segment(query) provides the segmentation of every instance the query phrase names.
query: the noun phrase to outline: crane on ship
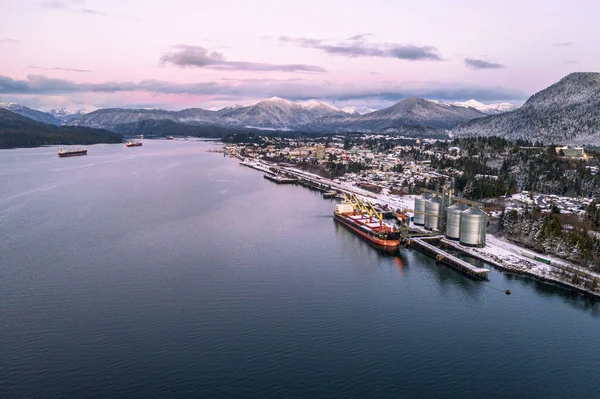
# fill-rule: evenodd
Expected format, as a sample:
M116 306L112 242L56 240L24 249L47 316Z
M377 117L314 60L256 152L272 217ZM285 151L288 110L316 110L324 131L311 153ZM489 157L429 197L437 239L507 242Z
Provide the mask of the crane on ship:
M352 196L356 202L357 204L357 205L361 211L361 215L362 213L363 215L368 213L367 211L367 207L361 199L353 193Z
M346 195L346 193L342 192L342 194L346 202L347 202L352 206L354 214L355 216L357 213L363 214L363 212L359 202L353 194Z
M370 208L369 213L370 217L370 221L372 221L372 216L374 213L379 220L380 226L381 228L383 225L383 214L379 212L378 213L371 202L367 200L367 204L368 204Z

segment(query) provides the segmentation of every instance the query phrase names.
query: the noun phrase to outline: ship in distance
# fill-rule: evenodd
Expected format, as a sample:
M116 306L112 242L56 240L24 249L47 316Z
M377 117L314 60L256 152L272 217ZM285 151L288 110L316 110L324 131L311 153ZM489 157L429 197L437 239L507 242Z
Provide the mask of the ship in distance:
M79 148L75 149L60 149L58 152L58 156L61 157L67 157L78 156L87 155L87 149L82 149Z
M344 194L345 201L337 204L333 213L335 220L364 238L377 245L388 248L394 248L399 247L401 239L401 232L393 226L383 222L383 215L375 210L373 206L370 202L364 202L360 200L354 195L349 198ZM373 219L374 214L378 220Z
M126 143L126 147L133 147L142 146L142 142L140 141L127 141Z

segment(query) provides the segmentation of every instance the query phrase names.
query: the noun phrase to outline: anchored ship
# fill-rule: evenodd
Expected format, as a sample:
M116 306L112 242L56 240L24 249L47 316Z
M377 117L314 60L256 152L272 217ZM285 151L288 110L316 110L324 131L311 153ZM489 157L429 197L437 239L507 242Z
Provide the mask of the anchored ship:
M87 149L78 149L80 148L72 150L72 149L63 150L65 149L60 149L58 152L58 156L61 157L67 157L76 156L87 155Z
M401 236L401 232L394 227L383 222L383 215L375 211L373 206L368 200L366 203L359 200L356 196L352 195L350 200L344 193L345 201L336 205L334 212L334 219L361 236L366 239L377 245L389 248L394 248L400 246ZM379 221L374 221L373 216L375 215Z

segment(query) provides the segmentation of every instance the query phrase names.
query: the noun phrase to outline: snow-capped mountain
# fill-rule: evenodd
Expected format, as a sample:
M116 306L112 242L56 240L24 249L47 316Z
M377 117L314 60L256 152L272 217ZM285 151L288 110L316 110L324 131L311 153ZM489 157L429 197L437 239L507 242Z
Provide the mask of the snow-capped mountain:
M463 102L455 102L451 104L462 107L468 107L473 108L477 110L486 114L491 115L498 114L516 109L518 106L514 104L510 103L503 103L485 104L473 99Z
M100 109L87 114L83 115L68 122L69 125L93 127L106 129L116 131L116 125L138 122L144 120L153 120L162 119L176 121L179 119L174 112L161 110L126 109L114 108L108 108L106 109Z
M324 116L343 115L347 115L344 111L321 101L312 100L300 103L296 103L278 97L274 97L267 100L261 101L253 105L231 109L224 109L218 112L219 120L219 124L224 125L245 127L245 126L280 129L291 129L306 125Z
M86 109L84 108L72 111L65 108L58 109L50 109L47 113L53 116L64 124L72 120L80 117L95 110L97 108L90 108Z
M454 129L453 134L457 136L500 136L509 139L524 139L549 143L600 144L600 73L584 72L570 74L554 84L530 97L523 106L515 110L501 114L467 122Z
M341 109L325 102L314 99L309 100L297 102L296 104L300 105L305 108L310 109L321 109L328 110L333 112L337 112L342 111Z
M8 102L0 102L0 108L6 109L15 113L34 120L40 122L55 125L60 125L61 121L52 115L48 113L32 109L22 105L14 103Z
M335 117L321 118L310 125L316 130L348 131L369 132L386 131L390 132L395 129L406 131L407 127L417 128L450 129L465 121L486 116L485 114L475 109L462 107L444 103L417 98L407 98L387 108L362 115L348 115L341 117Z
M346 131L405 133L412 129L416 134L443 133L443 129L450 129L465 121L486 116L485 114L471 107L465 107L439 102L415 98L406 99L388 108L372 112L368 109L352 109L353 113L348 113L349 109L341 109L322 101L314 100L294 102L278 97L274 97L251 105L226 107L216 110L208 110L197 108L187 109L180 111L169 111L157 109L102 109L81 116L70 121L68 124L108 129L119 132L126 124L128 131L142 125L146 130L153 126L167 126L163 123L139 124L144 121L170 121L174 123L193 125L214 125L240 128L247 127L284 130L328 131L348 132Z
M376 109L374 109L366 107L345 107L341 108L341 110L349 114L363 115L372 112L376 111Z
M174 122L190 124L213 124L223 126L245 127L247 126L274 129L293 129L307 124L323 116L338 115L348 115L343 111L324 102L313 100L297 103L277 97L274 97L254 104L244 106L236 105L214 110L208 110L197 108L187 109L180 111L121 109L102 109L81 116L70 121L68 124L109 129L115 129L117 125L134 123L146 120L169 120Z

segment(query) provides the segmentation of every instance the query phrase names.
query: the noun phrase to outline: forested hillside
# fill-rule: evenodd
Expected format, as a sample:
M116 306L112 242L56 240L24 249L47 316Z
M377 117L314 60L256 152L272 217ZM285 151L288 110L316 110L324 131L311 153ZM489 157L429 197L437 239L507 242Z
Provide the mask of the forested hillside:
M45 145L65 145L107 143L118 143L122 141L122 136L119 134L99 129L74 126L56 126L38 122L4 109L0 109L0 148L34 147Z

